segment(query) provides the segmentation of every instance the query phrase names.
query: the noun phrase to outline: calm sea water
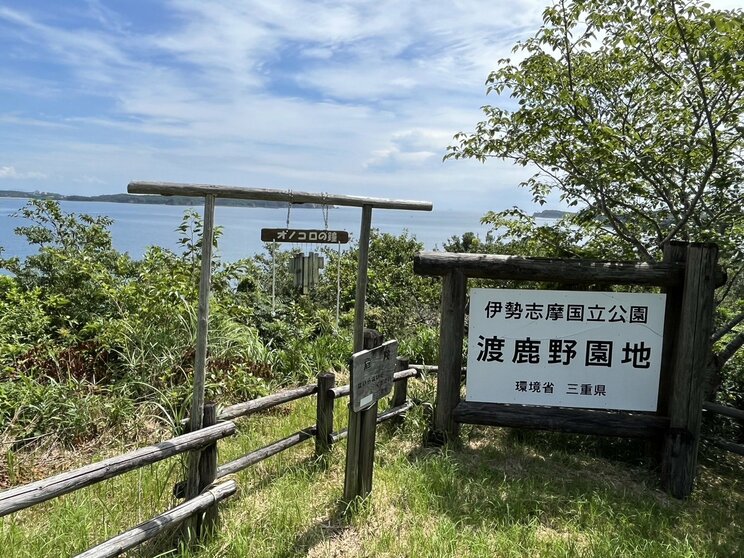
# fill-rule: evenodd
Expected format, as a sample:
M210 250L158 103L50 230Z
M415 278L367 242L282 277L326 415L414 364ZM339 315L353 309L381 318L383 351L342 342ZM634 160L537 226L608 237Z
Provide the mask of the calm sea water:
M157 245L177 251L179 234L176 230L187 208L179 206L122 204L98 202L64 202L60 203L64 211L108 216L115 221L111 229L114 245L119 250L139 259L144 253L147 246ZM484 238L489 227L479 224L485 209L471 212L441 210L435 209L431 212L374 209L372 215L372 226L383 232L398 234L407 231L423 243L426 249L440 248L452 236L472 231ZM224 229L219 244L220 256L227 261L233 261L265 251L260 236L260 228L280 228L286 225L287 209L216 207L215 222ZM15 227L25 224L23 219L11 216L28 201L21 199L0 198L0 245L5 249L4 256L26 256L35 251L14 233ZM361 216L361 208L340 207L329 210L328 229L341 229L351 232L352 240L358 238ZM293 208L290 215L290 228L325 228L321 209ZM301 245L305 251L312 249L312 245ZM194 207L200 214L202 207Z

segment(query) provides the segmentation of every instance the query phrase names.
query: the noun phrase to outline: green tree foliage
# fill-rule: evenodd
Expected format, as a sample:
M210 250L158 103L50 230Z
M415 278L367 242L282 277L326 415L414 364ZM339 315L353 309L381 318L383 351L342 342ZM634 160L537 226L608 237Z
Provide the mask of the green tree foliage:
M544 25L536 35L514 47L522 59L517 65L505 59L487 80L489 92L508 93L517 102L515 111L493 106L483 107L487 118L476 126L475 134L457 134L458 144L450 148L450 157L500 157L539 169L525 184L540 204L549 192L557 189L563 201L580 209L572 222L581 225L588 237L611 231L618 242L642 259L651 260L669 239L712 240L741 249L744 230L742 226L742 156L744 101L744 18L741 12L708 11L696 0L580 0L558 2L544 12Z
M537 238L545 255L617 257L650 261L660 258L662 245L670 240L715 241L721 249L721 262L729 268L730 283L719 297L721 334L714 368L719 370L744 343L741 325L744 309L744 292L741 280L744 245L744 20L743 11L716 11L697 0L559 0L545 10L541 30L514 48L518 61L503 60L487 81L488 91L511 96L502 106L484 106L485 119L470 134L458 133L446 157L486 159L495 156L537 170L523 185L531 190L535 202L542 204L552 191L577 211L554 226L539 226L520 209L488 213L483 220L505 228L505 236L534 245Z

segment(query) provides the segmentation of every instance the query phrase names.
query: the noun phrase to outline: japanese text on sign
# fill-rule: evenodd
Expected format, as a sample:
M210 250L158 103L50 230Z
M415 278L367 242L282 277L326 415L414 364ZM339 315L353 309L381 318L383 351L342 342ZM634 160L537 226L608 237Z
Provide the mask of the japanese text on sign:
M389 393L392 389L394 375L396 363L398 342L395 340L391 340L376 348L355 353L352 358L351 379L351 403L353 411L357 412L368 407Z
M653 294L485 289L472 289L470 295L470 321L467 390L467 400L478 401L635 410L656 410L663 330L665 296Z
M346 244L349 240L349 232L341 230L326 230L304 229L273 229L265 228L261 230L261 240L265 242L269 242L273 241L291 243L335 243Z

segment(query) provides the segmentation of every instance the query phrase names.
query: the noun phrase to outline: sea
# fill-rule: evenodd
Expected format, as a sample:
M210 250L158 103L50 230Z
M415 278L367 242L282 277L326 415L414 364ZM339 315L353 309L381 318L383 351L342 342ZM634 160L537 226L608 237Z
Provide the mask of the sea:
M60 201L61 208L66 212L110 217L114 221L111 230L114 247L136 259L142 257L148 246L156 245L178 252L180 234L177 230L187 209L195 210L201 214L203 208L199 206L146 205L104 202ZM453 236L459 236L466 232L474 232L484 239L491 226L479 223L485 210L459 211L435 208L432 212L376 209L372 213L372 227L382 232L399 235L405 232L422 243L427 250L440 249ZM262 228L282 228L287 226L288 208L258 208L217 206L215 210L215 224L223 229L218 245L218 253L223 261L230 262L265 252L266 248L260 237ZM14 233L15 227L30 224L16 214L29 200L14 198L0 198L0 246L4 249L2 257L18 256L23 258L35 252L35 247L28 245L23 238ZM345 207L329 208L327 228L331 230L344 230L350 233L352 241L358 238L361 220L361 208ZM322 208L293 207L289 213L289 227L303 229L326 229ZM313 244L294 245L307 252L316 249Z

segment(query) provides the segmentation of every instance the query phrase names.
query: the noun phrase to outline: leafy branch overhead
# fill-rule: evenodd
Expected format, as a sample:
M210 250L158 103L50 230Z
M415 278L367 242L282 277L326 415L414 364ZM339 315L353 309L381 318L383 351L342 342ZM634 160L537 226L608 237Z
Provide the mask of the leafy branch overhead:
M544 11L542 28L532 37L515 45L515 60L502 60L487 80L487 92L499 95L500 106L483 106L485 116L472 133L458 133L445 158L506 159L535 170L535 174L521 185L530 189L535 203L544 204L551 193L577 211L554 226L539 226L522 211L515 209L488 213L483 220L506 231L499 237L523 242L530 237L544 239L554 255L582 254L659 260L663 244L672 239L716 242L731 280L718 294L721 349L715 367L719 369L744 343L738 317L744 308L741 264L744 251L744 12L711 10L698 0L558 0Z
M548 193L556 190L564 202L579 209L578 220L599 224L588 236L610 230L639 257L648 260L658 257L661 245L672 238L717 241L726 253L741 251L744 232L742 221L744 120L744 17L741 12L709 11L698 1L650 0L583 0L558 2L544 12L544 25L534 36L514 47L520 62L505 61L487 78L488 92L510 94L512 109L484 106L485 117L472 134L459 133L447 156L457 158L505 158L536 169L536 174L524 184L531 189L536 202L543 203Z

